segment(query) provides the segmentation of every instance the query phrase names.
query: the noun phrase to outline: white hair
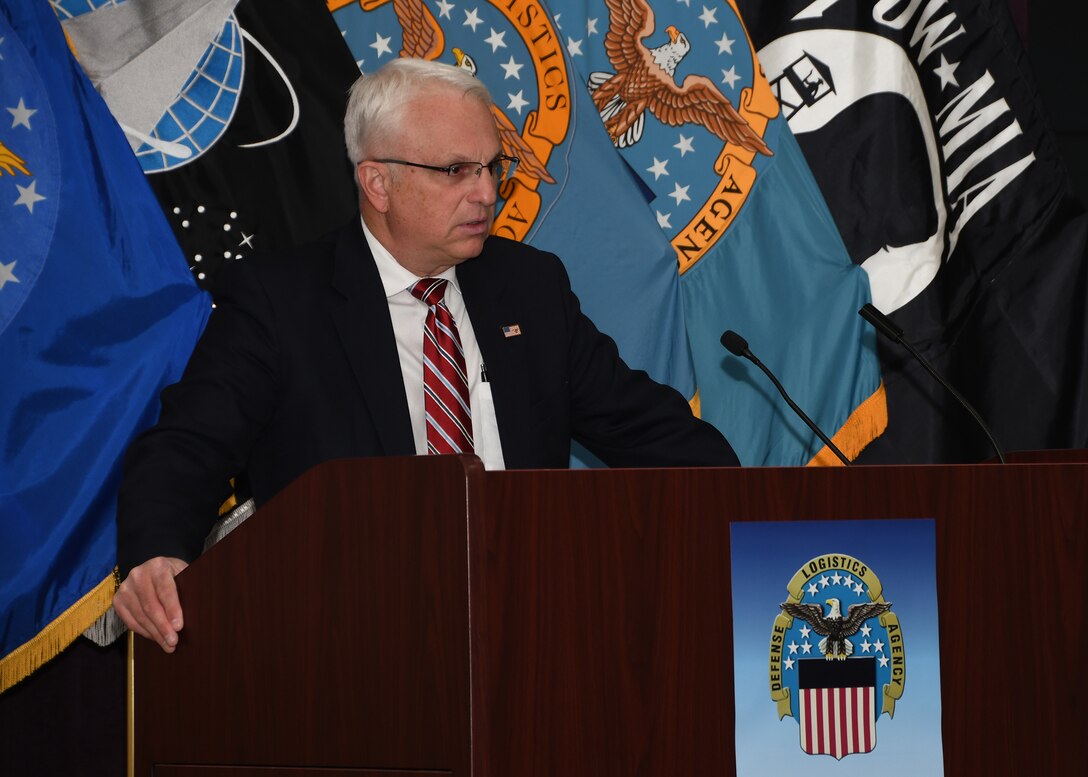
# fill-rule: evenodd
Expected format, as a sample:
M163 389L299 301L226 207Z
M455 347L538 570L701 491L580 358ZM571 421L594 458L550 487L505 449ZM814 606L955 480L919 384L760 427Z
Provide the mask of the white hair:
M412 58L400 58L393 60L371 74L360 76L350 89L344 124L345 141L349 160L355 165L364 160L374 139L395 131L402 115L403 107L414 98L429 91L446 88L461 91L468 96L490 105L492 100L486 86L467 70L439 62Z

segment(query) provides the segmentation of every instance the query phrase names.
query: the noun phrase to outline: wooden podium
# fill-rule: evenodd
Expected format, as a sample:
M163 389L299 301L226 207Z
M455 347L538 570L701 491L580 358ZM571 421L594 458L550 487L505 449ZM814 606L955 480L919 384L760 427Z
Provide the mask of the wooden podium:
M179 649L171 656L139 638L134 649L132 772L139 777L295 777L314 775L528 777L733 775L734 727L729 522L752 520L935 518L945 773L990 775L1061 774L1077 771L1088 726L1078 687L1088 641L1085 586L1088 581L1088 465L1080 452L1032 457L1008 465L485 472L473 457L426 457L337 461L320 466L299 479L177 578L187 618ZM1031 582L998 589L997 575L1019 568ZM988 650L978 650L974 622L987 623Z

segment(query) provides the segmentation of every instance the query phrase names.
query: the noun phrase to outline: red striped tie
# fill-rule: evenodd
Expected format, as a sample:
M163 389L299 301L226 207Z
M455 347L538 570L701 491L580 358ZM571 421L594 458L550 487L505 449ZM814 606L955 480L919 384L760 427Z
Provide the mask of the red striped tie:
M469 394L466 367L461 341L455 322L443 299L447 284L445 279L423 278L412 287L411 293L430 307L425 321L423 351L425 407L428 454L473 453L473 443Z

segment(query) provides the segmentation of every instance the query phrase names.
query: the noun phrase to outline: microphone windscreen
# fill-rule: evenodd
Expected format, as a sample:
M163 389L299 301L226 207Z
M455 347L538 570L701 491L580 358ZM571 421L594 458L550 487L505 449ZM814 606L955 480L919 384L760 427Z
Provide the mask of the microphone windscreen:
M726 330L722 335L720 339L723 346L734 355L743 357L749 348L747 341L741 336L732 330Z

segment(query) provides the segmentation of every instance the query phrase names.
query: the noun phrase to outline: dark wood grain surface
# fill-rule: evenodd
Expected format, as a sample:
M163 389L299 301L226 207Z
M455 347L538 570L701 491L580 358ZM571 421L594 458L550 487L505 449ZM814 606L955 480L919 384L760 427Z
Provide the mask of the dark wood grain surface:
M1075 746L1088 728L1084 705L1076 704L1076 669L1085 637L1085 562L1088 557L1088 464L1076 461L999 465L710 470L482 472L474 460L337 463L330 489L323 471L282 518L260 514L182 577L186 601L198 602L177 655L165 657L149 644L137 658L138 727L146 728L178 694L189 697L173 725L199 732L145 743L141 775L151 762L424 769L491 777L733 775L735 771L729 523L752 520L935 518L945 773L1063 774L1080 764ZM227 692L210 697L210 676L229 677ZM978 623L987 623L987 650L977 650ZM1010 572L1023 576L1024 585L1000 585ZM198 577L215 581L198 591ZM277 724L284 708L294 718Z
M137 642L135 683L137 774L150 775L151 764L227 764L469 771L468 620L465 469L455 460L411 472L396 459L381 459L362 467L336 461L301 478L177 578L187 621L176 653L168 656L144 639Z
M474 632L475 678L485 713L476 731L489 744L490 774L553 775L733 774L734 719L728 538L729 521L935 517L946 774L1065 774L1078 761L1070 745L1088 730L1083 706L1073 702L1075 670L1086 635L1084 611L1088 533L1088 469L1082 464L1033 464L1009 466L891 467L717 471L538 473L487 474L483 571L473 577L484 589L488 627ZM979 623L987 624L987 650L979 650ZM1024 585L1002 585L1009 573L1024 579Z

